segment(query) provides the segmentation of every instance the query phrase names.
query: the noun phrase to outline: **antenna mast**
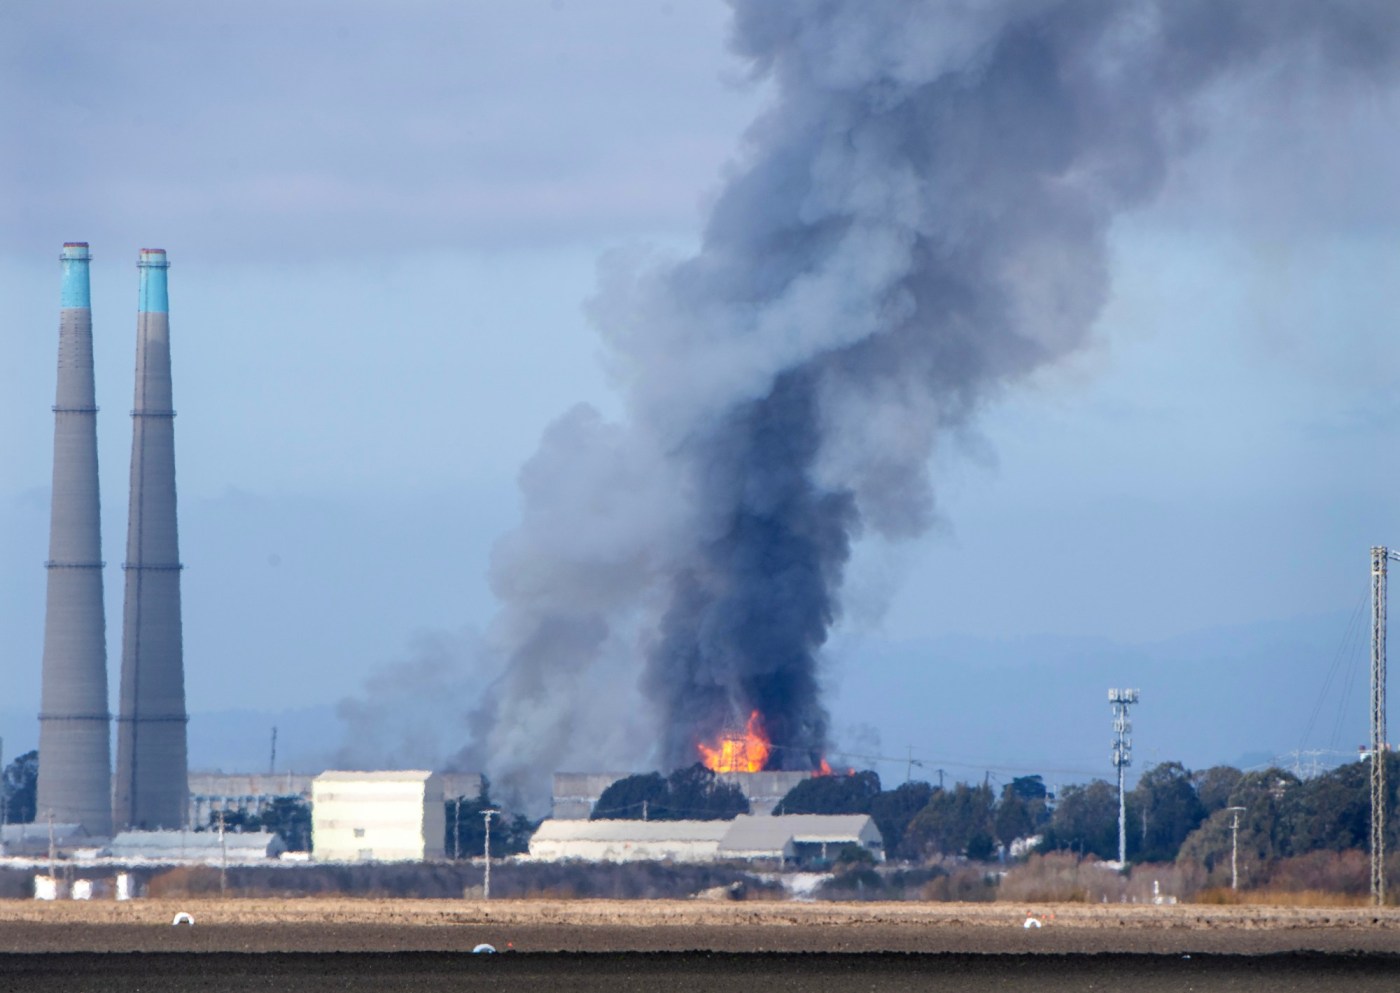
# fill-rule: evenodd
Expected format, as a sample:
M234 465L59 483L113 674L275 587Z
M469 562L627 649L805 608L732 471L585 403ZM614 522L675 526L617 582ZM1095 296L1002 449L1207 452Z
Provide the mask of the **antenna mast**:
M1112 755L1112 761L1117 773L1119 801L1118 832L1118 861L1121 866L1126 863L1125 794L1125 768L1131 764L1131 723L1129 719L1129 707L1139 701L1139 691L1135 689L1108 689L1108 699L1113 709L1115 738Z
M1386 727L1386 613L1388 560L1400 560L1400 553L1383 546L1375 546L1371 548L1372 634L1370 724L1371 728L1370 757L1371 764L1370 779L1371 818L1370 824L1371 874L1371 892L1373 904L1380 906L1385 904L1385 818L1386 806L1385 759L1388 749Z

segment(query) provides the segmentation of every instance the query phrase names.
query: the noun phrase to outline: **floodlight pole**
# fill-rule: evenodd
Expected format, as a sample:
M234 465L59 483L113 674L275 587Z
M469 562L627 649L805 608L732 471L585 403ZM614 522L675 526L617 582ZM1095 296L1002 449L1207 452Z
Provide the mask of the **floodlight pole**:
M1118 861L1120 865L1126 865L1126 833L1125 770L1131 763L1131 723L1129 719L1129 707L1139 701L1139 691L1135 689L1121 689L1111 688L1108 692L1108 698L1113 710L1115 739L1112 754L1112 761L1117 773L1119 801L1118 826Z
M1231 887L1233 892L1238 889L1237 844L1239 821L1238 813L1247 808L1237 806L1227 808L1228 811L1233 812L1233 820L1231 825L1232 837L1232 853L1231 866L1232 880Z

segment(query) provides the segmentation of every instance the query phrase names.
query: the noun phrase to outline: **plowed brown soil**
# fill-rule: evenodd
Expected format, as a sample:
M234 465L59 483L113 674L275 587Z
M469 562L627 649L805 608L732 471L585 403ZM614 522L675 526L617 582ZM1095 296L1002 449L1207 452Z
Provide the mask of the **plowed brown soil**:
M345 900L231 901L0 902L0 989L227 990L250 988L380 990L414 989L687 990L1053 990L1088 989L1183 990L1400 989L1400 913L1395 910L1177 906L717 903L695 901L611 902ZM178 912L191 913L195 926L171 925ZM508 954L472 955L481 942ZM1029 912L1042 926L1024 927Z

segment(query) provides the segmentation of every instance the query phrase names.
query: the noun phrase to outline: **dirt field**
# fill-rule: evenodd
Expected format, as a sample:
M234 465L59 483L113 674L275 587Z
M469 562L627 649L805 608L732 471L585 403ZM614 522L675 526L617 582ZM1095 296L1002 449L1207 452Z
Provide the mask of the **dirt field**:
M1098 989L1183 990L1400 989L1400 910L1176 906L716 903L695 901L615 902L298 900L142 901L126 903L0 902L0 990L152 990L276 988L298 990L494 989L604 990L789 990L1043 990ZM484 942L512 955L472 956L471 949ZM171 926L180 911L194 915L195 926ZM1044 926L1024 927L1028 911Z

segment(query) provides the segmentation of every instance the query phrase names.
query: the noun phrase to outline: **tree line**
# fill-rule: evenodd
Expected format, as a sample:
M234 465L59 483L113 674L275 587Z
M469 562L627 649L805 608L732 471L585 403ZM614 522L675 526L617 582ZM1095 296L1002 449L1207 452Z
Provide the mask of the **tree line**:
M1148 768L1125 797L1126 855L1130 863L1189 861L1211 871L1230 862L1232 825L1238 814L1238 851L1243 879L1267 864L1313 852L1365 850L1369 844L1369 760L1347 764L1306 780L1280 768L1246 771L1222 765L1194 772L1179 762L1165 762ZM876 771L805 778L784 797L773 813L868 814L878 823L889 857L916 862L952 856L982 861L1009 852L1014 841L1038 840L1022 849L1115 860L1118 852L1118 797L1116 785L1102 779L1068 786L1052 797L1040 775L1020 776L994 790L989 777L980 783L957 782L945 788L916 780L885 790ZM656 772L630 776L613 783L600 797L592 818L662 820L727 818L750 811L742 792L699 765L664 776ZM1389 846L1400 852L1400 755L1387 754Z

